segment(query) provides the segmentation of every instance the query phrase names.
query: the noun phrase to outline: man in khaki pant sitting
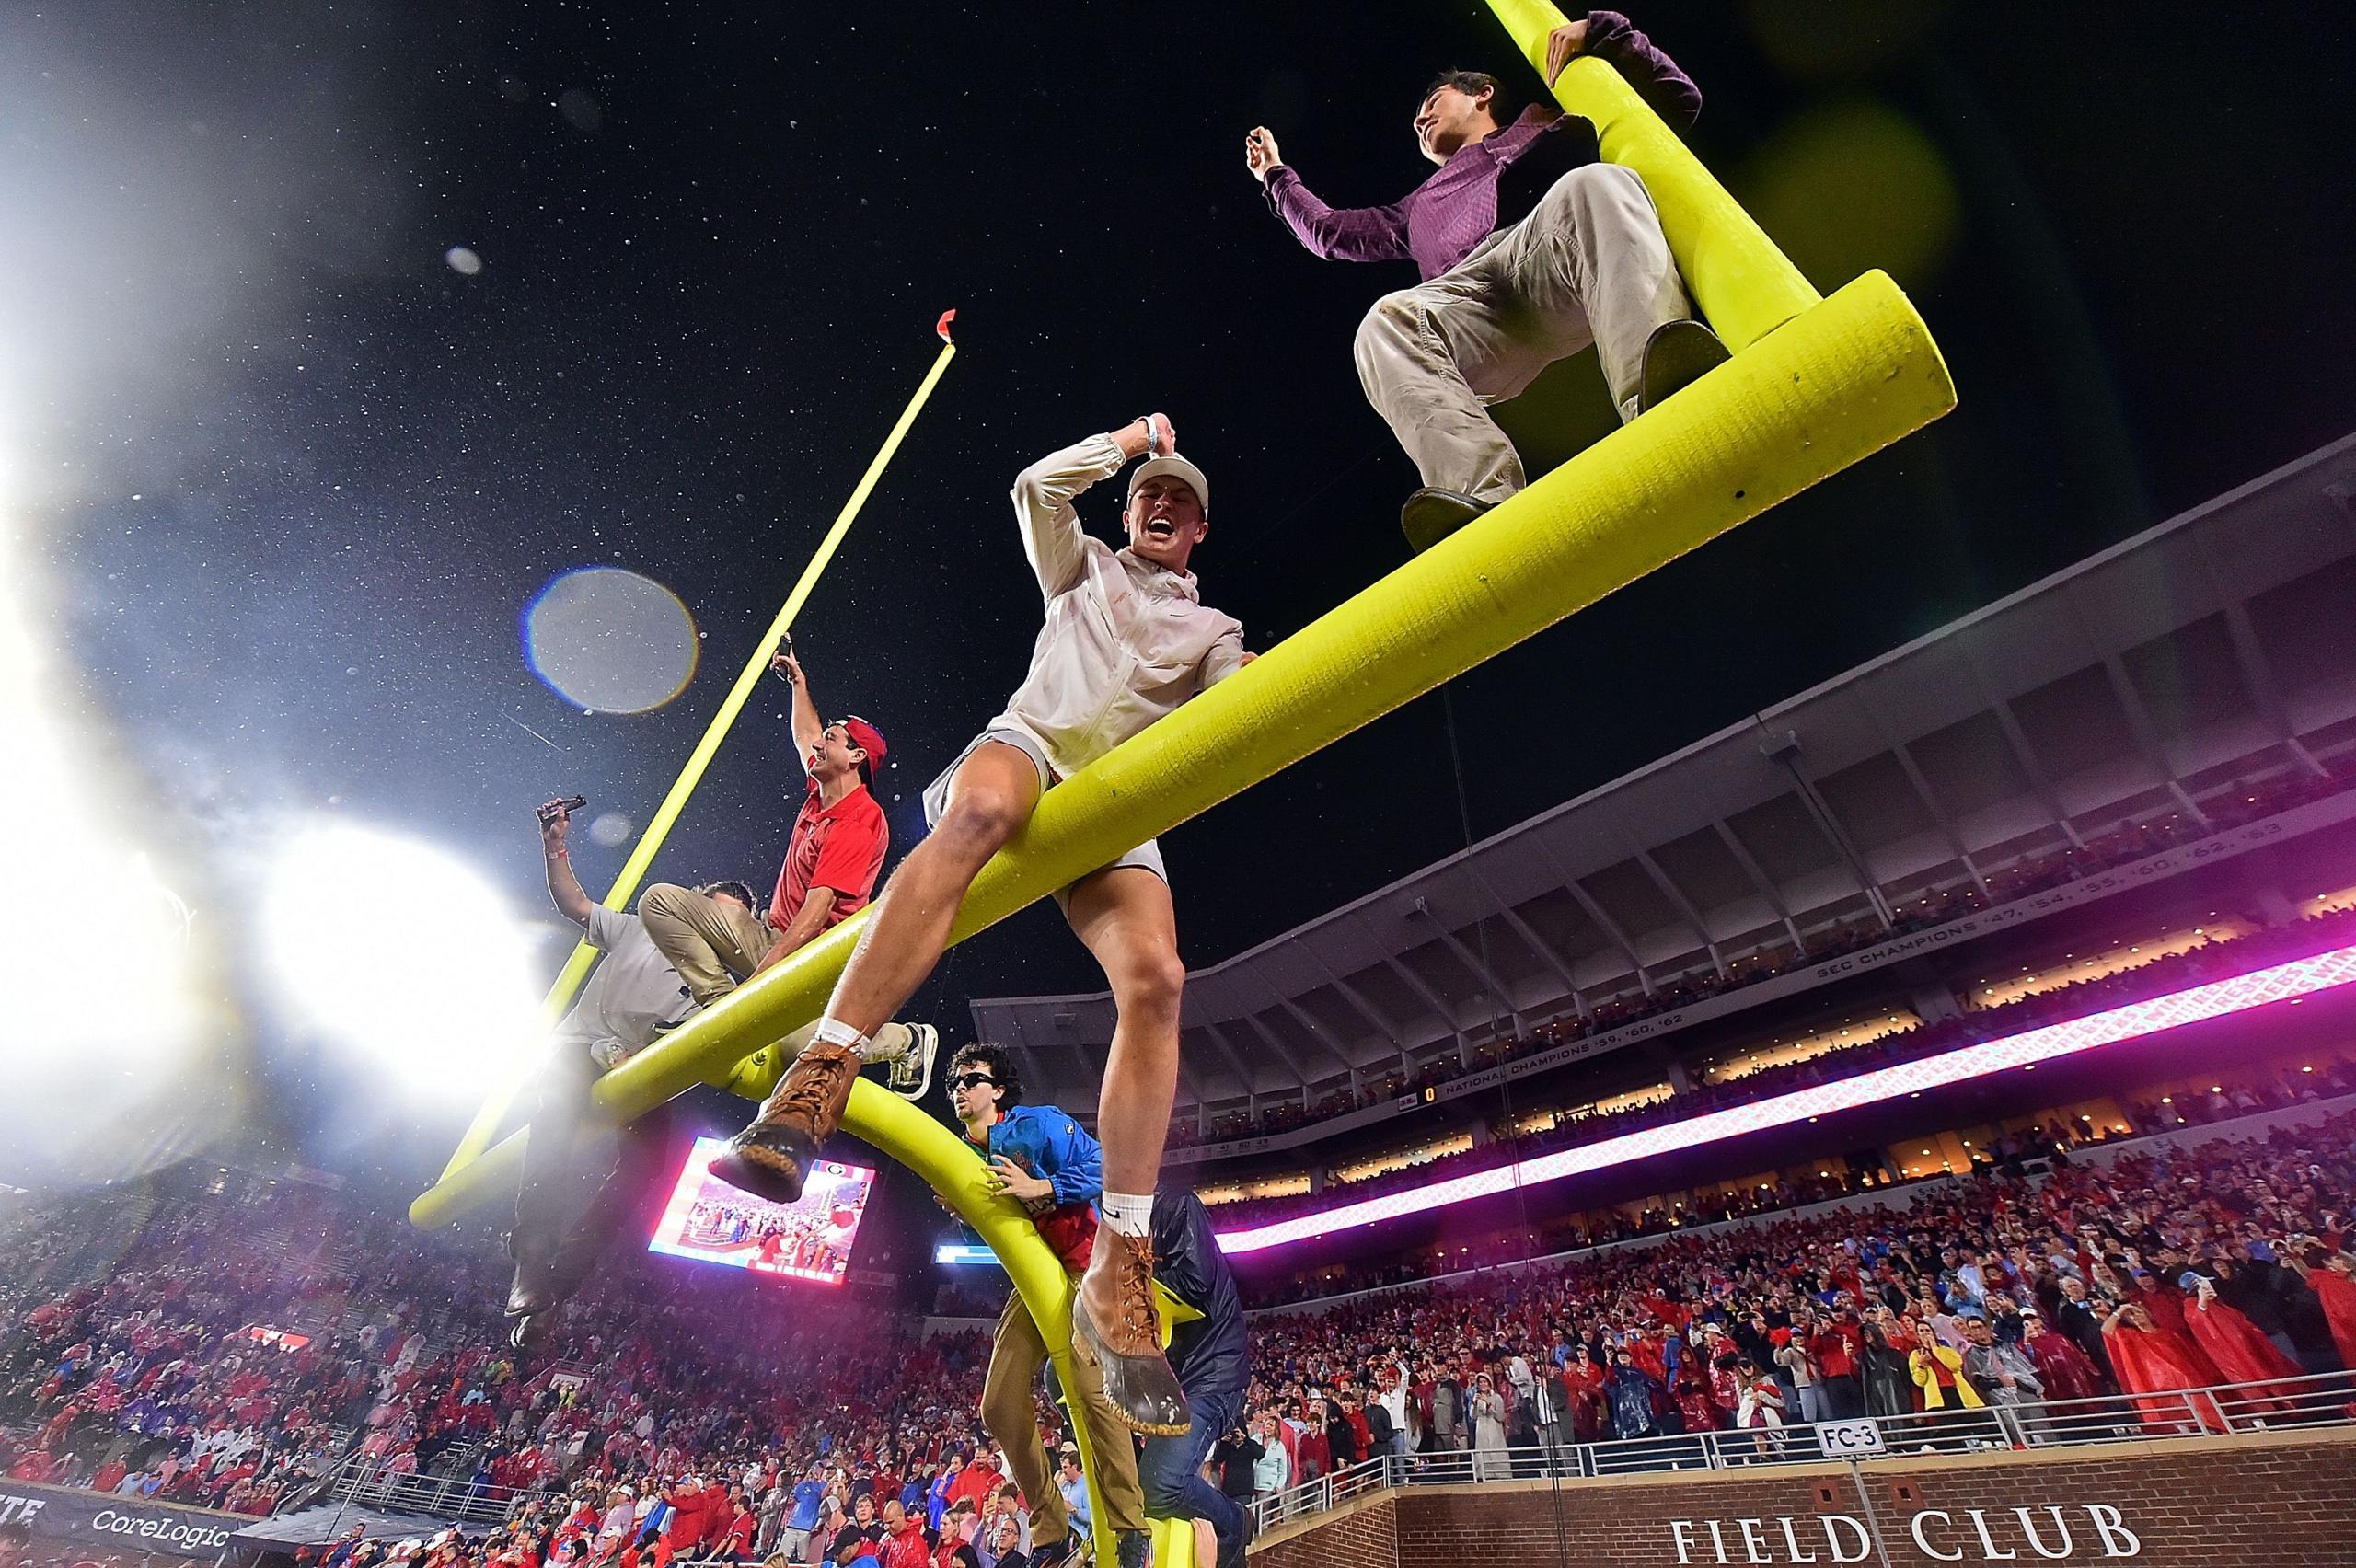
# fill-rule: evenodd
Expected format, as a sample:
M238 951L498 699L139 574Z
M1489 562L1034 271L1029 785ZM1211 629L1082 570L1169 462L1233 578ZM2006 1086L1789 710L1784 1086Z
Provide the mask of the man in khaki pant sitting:
M1381 207L1334 209L1311 192L1263 126L1246 135L1246 162L1275 212L1311 252L1331 260L1415 262L1423 282L1381 297L1360 324L1354 352L1366 393L1417 466L1423 480L1402 512L1403 527L1420 551L1524 487L1519 457L1486 409L1520 393L1548 364L1594 346L1622 420L1633 419L1728 357L1715 337L1694 316L1647 190L1634 170L1599 160L1592 125L1543 104L1507 118L1502 84L1484 72L1446 70L1430 86L1414 121L1418 150L1438 170L1403 199ZM1577 54L1605 59L1674 128L1691 127L1701 100L1692 81L1622 14L1598 8L1550 34L1546 76L1550 85Z
M888 824L871 790L873 770L888 755L884 739L871 722L855 715L828 723L820 719L803 669L790 651L780 651L771 667L792 686L791 725L806 778L805 792L766 918L733 901L666 882L647 889L638 907L647 936L676 969L699 1006L714 1006L743 982L772 966L869 904L890 844ZM938 1037L933 1026L892 1022L875 1032L864 1060L891 1063L891 1088L912 1100L928 1090ZM765 1054L777 1073L807 1043L813 1030L805 1027Z

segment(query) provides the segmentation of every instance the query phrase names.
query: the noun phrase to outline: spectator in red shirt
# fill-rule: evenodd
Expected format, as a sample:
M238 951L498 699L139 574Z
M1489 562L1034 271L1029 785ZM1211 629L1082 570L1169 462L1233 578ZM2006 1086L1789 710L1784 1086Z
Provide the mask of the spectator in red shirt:
M717 1553L733 1521L737 1507L730 1488L723 1481L714 1477L704 1482L701 1501L703 1527L698 1542L699 1555L710 1556Z
M880 1568L928 1568L931 1553L919 1518L910 1516L895 1496L884 1504L882 1515L885 1534L882 1546Z
M673 1510L662 1531L672 1543L675 1550L695 1554L703 1539L708 1522L708 1493L699 1477L691 1475L663 1493L662 1499Z
M805 774L805 792L765 920L687 888L664 882L646 890L638 908L649 937L678 973L698 1005L712 1006L741 984L780 962L869 904L890 845L888 821L871 791L874 771L889 751L877 727L856 715L828 723L820 719L803 669L791 652L780 651L771 668L792 686L791 727ZM889 1022L875 1031L861 1056L869 1063L891 1062L894 1090L916 1100L927 1090L937 1034L931 1026ZM814 1033L814 1024L757 1054L756 1078L737 1087L765 1095Z
M624 1549L619 1559L619 1568L669 1568L676 1551L665 1536L656 1535L642 1544L635 1542Z
M1863 1346L1863 1332L1853 1308L1845 1307L1814 1324L1806 1341L1806 1349L1816 1364L1827 1414L1832 1419L1853 1419L1865 1414L1862 1388L1858 1376L1857 1356Z
M800 665L782 652L773 665L793 686L791 727L805 773L805 792L765 922L738 911L715 909L689 890L664 883L648 890L640 909L658 947L678 971L696 1000L709 1006L867 904L888 851L888 825L870 790L872 771L888 752L881 733L865 720L851 718L826 724L820 720Z
M932 1568L980 1568L978 1552L968 1539L976 1516L970 1500L961 1500L947 1510L932 1557Z
M758 1516L745 1493L738 1492L730 1499L733 1515L722 1532L718 1545L718 1553L738 1563L750 1562L754 1553L754 1544L759 1523Z
M976 1452L958 1472L947 1493L949 1503L953 1505L961 1500L972 1503L977 1510L990 1495L1001 1479L994 1458L987 1449Z

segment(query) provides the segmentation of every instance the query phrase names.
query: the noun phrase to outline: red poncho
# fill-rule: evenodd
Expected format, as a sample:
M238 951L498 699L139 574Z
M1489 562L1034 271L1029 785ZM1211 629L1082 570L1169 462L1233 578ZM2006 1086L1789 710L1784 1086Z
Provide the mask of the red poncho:
M2060 1333L2048 1332L2026 1339L2025 1347L2035 1361L2048 1399L2060 1401L2092 1397L2101 1392L2099 1369L2076 1344Z
M2222 1372L2223 1381L2237 1384L2265 1384L2278 1379L2297 1378L2302 1370L2243 1314L2222 1300L2212 1300L2204 1305L2196 1304L2186 1310L2186 1321L2192 1337ZM2225 1397L2232 1408L2264 1412L2291 1410L2288 1402L2266 1397L2267 1389L2245 1389Z
M2327 1268L2310 1271L2306 1280L2320 1302L2333 1339L2345 1365L2356 1368L2356 1281Z
M2194 1343L2162 1332L2136 1329L2123 1324L2105 1329L2106 1343L2123 1391L2132 1394L2164 1394L2170 1390L2205 1387L2223 1380L2214 1366ZM2187 1422L2188 1402L2179 1399L2137 1399L2145 1424L2158 1431L2180 1431ZM2215 1424L2203 1412L2202 1424Z

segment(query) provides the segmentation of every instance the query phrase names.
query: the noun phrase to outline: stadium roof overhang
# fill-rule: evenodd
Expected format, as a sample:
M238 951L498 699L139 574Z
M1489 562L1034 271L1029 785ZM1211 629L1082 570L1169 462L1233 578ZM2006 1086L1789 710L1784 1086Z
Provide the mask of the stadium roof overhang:
M1182 1100L1213 1104L1286 1097L1423 1068L1497 1032L1517 1032L1626 997L1885 928L1934 890L1980 889L1995 871L2127 823L2189 813L2240 782L2307 770L2356 740L2356 440L2351 436L1738 724L1189 978ZM1034 1080L1075 1108L1092 1104L1114 1021L1108 994L976 999L976 1029L1022 1053Z

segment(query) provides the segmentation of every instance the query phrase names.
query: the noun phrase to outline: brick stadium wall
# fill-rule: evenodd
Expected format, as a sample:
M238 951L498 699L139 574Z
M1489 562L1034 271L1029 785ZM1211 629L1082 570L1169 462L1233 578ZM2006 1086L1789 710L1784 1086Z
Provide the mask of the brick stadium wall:
M2001 1562L2189 1568L2356 1568L2356 1431L2263 1434L2062 1451L1878 1460L1863 1468L1864 1488L1893 1568L1949 1568ZM1363 1500L1331 1516L1271 1531L1253 1550L1254 1568L1421 1568L1426 1564L1478 1563L1484 1568L1719 1568L1723 1565L1877 1563L1865 1507L1846 1465L1810 1464L1750 1474L1718 1471L1565 1482L1560 1489L1561 1537L1556 1536L1555 1497L1542 1482L1403 1488ZM2018 1510L2025 1510L2039 1539L2030 1541Z
M1270 1533L1264 1543L1254 1545L1250 1559L1256 1568L1390 1568L1400 1561L1395 1500L1403 1494L1394 1491L1354 1502L1305 1526L1290 1526ZM1468 1550L1472 1544L1469 1536L1461 1545Z

